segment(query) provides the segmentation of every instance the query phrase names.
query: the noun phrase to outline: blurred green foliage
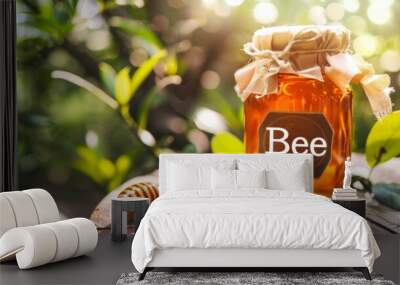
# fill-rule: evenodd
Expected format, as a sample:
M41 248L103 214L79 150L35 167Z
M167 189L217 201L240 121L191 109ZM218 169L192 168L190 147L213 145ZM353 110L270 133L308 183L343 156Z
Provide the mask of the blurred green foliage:
M379 121L375 123L370 132L367 140L366 147L366 155L368 163L370 167L374 167L381 163L382 163L400 155L400 111L396 111L388 115Z
M243 142L232 134L226 132L222 132L214 136L211 141L211 148L213 153L243 153L245 152L245 148Z
M18 40L17 44L19 140L18 148L20 180L21 187L56 187L62 189L90 189L96 192L109 191L130 177L151 172L157 168L157 157L160 152L242 152L243 108L233 89L233 72L249 60L241 50L243 44L251 39L252 33L262 26L253 16L255 6L264 1L245 1L238 6L229 5L232 1L215 0L201 1L173 0L164 1L116 0L17 0ZM382 55L388 50L400 51L400 35L394 22L400 14L399 3L395 1L391 6L392 21L385 25L376 25L367 19L369 1L357 1L360 7L354 12L346 12L340 21L351 29L356 37L369 34L376 36L376 48L366 57L379 72L383 71L381 65ZM272 24L311 24L310 12L317 7L327 9L330 4L343 1L292 0L272 1L279 14ZM353 151L363 152L368 134L375 121L366 98L360 90L354 87L354 131ZM399 70L391 72L394 87L398 90ZM393 96L395 104L400 102L396 92Z
M78 170L85 174L99 184L103 184L107 183L107 189L110 190L114 189L120 185L128 172L132 165L131 158L126 155L122 155L115 160L117 161L114 162L101 156L94 150L85 146L77 146L77 154L78 158L74 162L73 166Z

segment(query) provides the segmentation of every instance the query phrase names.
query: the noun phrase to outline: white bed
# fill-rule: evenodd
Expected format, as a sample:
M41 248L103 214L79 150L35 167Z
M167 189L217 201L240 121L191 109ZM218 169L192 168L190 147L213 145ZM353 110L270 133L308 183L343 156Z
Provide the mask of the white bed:
M352 267L361 269L368 279L375 259L381 254L366 220L356 214L343 208L324 197L312 194L313 176L313 163L311 154L275 154L242 154L228 155L206 154L166 154L160 156L160 197L153 202L141 223L132 244L132 261L137 270L142 273L140 279L144 278L145 272L154 267L340 267ZM224 187L216 189L214 180L212 190L204 183L210 166L223 171L219 175L231 173L234 168L251 177L256 177L258 169L265 168L268 174L267 179L275 187L251 188L234 188ZM197 176L191 177L185 169L197 168L201 170ZM174 169L177 174L170 171L178 164L185 167ZM239 172L235 172L235 182L239 183ZM193 183L192 189L187 189L187 183ZM279 187L289 187L292 189L278 190ZM247 183L254 183L250 179Z

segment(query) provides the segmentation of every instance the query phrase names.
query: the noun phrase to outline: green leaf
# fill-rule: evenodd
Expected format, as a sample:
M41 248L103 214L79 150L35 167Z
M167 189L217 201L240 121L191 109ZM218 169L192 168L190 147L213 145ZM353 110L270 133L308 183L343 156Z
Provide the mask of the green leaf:
M64 38L74 27L72 20L73 14L75 13L75 9L66 2L64 1L42 1L38 6L40 10L38 13L25 13L25 17L24 17L20 24L23 25L33 27L44 33L50 36L57 41L61 42Z
M376 122L372 128L368 136L366 146L366 155L368 163L370 167L374 167L379 164L389 160L394 157L400 155L400 111L396 111L388 115L382 119Z
M108 191L110 192L116 188L122 183L126 176L132 164L131 159L128 155L122 155L116 160L115 165L116 172L111 178L108 184Z
M126 67L121 70L120 70L116 76L114 90L115 88L115 96L117 100L120 105L124 105L128 104L132 97L132 92L129 73L129 69L130 68Z
M120 17L113 17L110 22L111 26L115 27L132 36L137 37L141 39L147 43L160 50L163 46L156 34L146 25L139 21L132 20Z
M115 163L117 171L117 172L125 174L129 169L131 165L131 160L129 156L127 155L121 155L117 160Z
M31 16L26 19L22 24L24 26L29 26L37 29L43 33L44 33L57 40L59 40L62 38L61 31L62 29L60 24L56 22L52 19L48 19L41 16L38 16L34 15L36 16Z
M101 63L99 64L100 76L101 80L105 87L107 91L113 95L115 98L115 92L114 88L115 84L116 71L114 70L112 66L106 63Z
M145 98L140 106L139 110L138 119L138 124L141 129L146 129L147 127L148 115L151 108L152 107L159 101L158 90L155 86L154 88L147 93Z
M71 13L70 7L64 3L63 5L57 5L54 10L53 14L54 20L58 23L62 25L69 24L70 22L71 17L70 11Z
M77 158L73 163L73 167L89 177L95 182L101 185L107 186L107 190L111 191L120 185L125 179L128 172L132 165L132 159L127 155L123 155L119 156L115 163L110 160L103 157L94 150L85 146L79 146L76 148Z
M96 86L95 85L79 76L69 72L60 70L56 70L51 73L51 76L54 78L61 79L65 80L85 89L102 101L106 104L113 109L117 109L118 108L118 104L112 97Z
M85 146L78 146L76 149L77 159L74 161L73 166L75 169L90 177L95 182L100 184L104 182L105 178L98 170L98 165L99 157L97 153L92 149L89 148Z
M175 55L170 55L172 56L168 56L165 61L165 73L168 75L173 75L177 74L178 70L178 64L177 59Z
M164 50L160 50L151 57L144 62L135 72L132 77L131 84L130 88L133 96L140 86L150 74L154 67L159 61L161 59L167 55L167 52Z
M108 179L112 178L116 171L115 167L112 161L109 160L104 158L101 158L98 163L98 169L101 174Z
M243 142L238 138L232 134L227 132L224 132L217 134L212 138L211 143L211 148L213 153L244 153L245 148Z

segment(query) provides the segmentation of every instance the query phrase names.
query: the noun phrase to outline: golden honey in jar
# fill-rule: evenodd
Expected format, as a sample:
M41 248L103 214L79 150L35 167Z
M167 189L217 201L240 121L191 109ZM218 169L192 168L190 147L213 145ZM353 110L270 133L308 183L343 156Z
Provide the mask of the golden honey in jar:
M287 26L261 29L254 34L252 42L246 44L244 50L253 58L253 62L235 73L238 91L244 102L244 114L245 118L244 135L246 153L280 152L285 153L311 153L314 158L314 193L330 196L334 188L342 186L344 174L344 163L351 154L352 112L352 94L349 88L339 87L325 72L329 72L329 58L334 55L347 53L350 37L348 29L337 26Z
M325 195L330 196L334 187L341 187L344 174L344 162L351 153L352 105L352 95L350 91L344 93L331 81L325 77L323 82L318 80L302 77L292 74L278 74L279 87L278 92L261 97L251 94L244 103L245 122L244 133L246 153L271 152L312 153L314 158L314 192Z

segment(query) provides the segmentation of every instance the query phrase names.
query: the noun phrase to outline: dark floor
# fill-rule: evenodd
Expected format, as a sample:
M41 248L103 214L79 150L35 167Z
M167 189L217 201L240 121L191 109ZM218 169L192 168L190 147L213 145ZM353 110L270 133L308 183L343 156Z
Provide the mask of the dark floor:
M134 269L130 259L130 254L131 238L123 242L119 243L111 242L109 234L104 233L99 235L99 243L96 250L89 255L44 266L28 270L19 270L15 262L4 263L0 265L0 285L17 284L115 284L121 274L125 272L132 272ZM375 263L374 273L379 273L384 275L385 279L393 280L395 283L400 284L400 235L387 234L383 233L376 233L375 236L383 254ZM313 271L313 269L308 269L305 271ZM327 271L335 270L334 268ZM338 268L339 271L343 270Z
M109 234L104 233L99 235L99 241L96 250L87 256L83 256L72 259L27 270L18 270L16 262L9 262L0 265L0 285L19 284L115 284L122 273L135 271L130 258L131 239L118 243L112 242Z
M381 251L381 256L375 261L374 268L374 273L378 273L383 275L386 279L391 280L397 284L400 284L400 234L381 234L375 233L374 235L377 242Z

